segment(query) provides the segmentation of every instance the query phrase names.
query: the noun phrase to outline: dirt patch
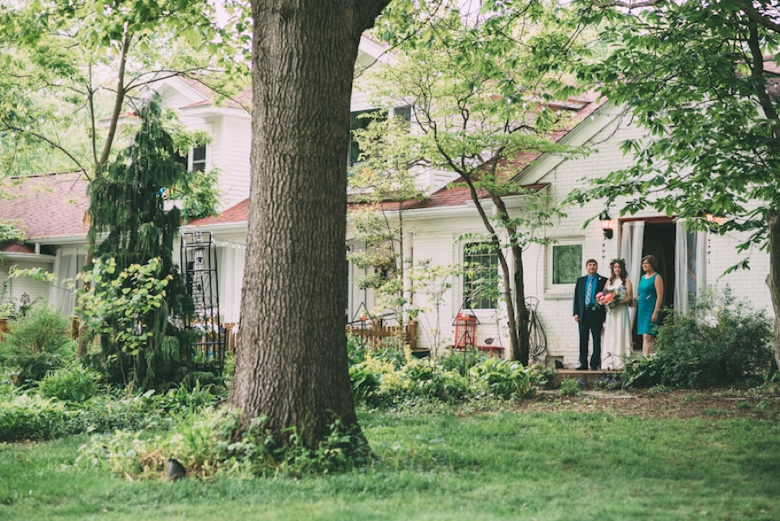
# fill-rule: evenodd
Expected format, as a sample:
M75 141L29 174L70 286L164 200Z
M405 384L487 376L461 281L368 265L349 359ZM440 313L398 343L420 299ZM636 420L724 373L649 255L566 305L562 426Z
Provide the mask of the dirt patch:
M741 390L676 390L660 392L653 392L646 390L622 391L584 391L580 396L561 396L558 391L541 391L538 397L521 401L517 406L522 410L544 412L561 411L584 412L607 412L612 414L662 418L732 418L747 417L772 420L780 419L780 397L777 393L757 392L753 390L742 391Z

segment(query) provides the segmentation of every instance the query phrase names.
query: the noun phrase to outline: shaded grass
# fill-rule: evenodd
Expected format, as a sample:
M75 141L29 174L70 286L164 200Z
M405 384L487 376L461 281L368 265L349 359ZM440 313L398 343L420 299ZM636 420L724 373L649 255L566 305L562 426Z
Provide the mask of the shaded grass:
M706 519L780 520L780 427L777 423L745 419L646 419L598 413L487 413L461 417L444 407L439 412L363 413L360 419L369 440L381 458L374 467L341 475L261 479L220 478L211 482L187 481L170 484L158 481L134 482L110 478L100 470L77 472L69 468L86 436L37 445L0 445L0 519L30 520L61 519L362 519L535 519L539 520Z

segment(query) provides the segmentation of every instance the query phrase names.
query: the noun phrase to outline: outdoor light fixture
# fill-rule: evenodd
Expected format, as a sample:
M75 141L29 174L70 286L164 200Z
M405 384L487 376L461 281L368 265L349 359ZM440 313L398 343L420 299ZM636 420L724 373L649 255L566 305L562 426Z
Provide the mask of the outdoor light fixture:
M711 233L718 233L718 227L723 220L719 218L710 213L705 213L705 219L708 223L708 228Z
M611 219L606 211L601 213L599 217L601 224L602 231L605 239L612 239L613 235L613 230L611 226Z

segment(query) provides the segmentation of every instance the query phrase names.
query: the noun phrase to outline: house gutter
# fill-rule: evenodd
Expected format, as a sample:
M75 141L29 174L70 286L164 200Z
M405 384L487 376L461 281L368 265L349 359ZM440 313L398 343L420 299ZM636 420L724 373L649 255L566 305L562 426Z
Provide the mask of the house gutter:
M180 228L180 233L194 232L199 231L210 231L216 233L239 233L246 232L248 227L248 221L242 221L239 222L207 224L199 226L195 226L185 225Z
M87 239L86 235L72 235L71 236L45 237L30 238L29 241L38 243L44 245L52 245L71 244L86 243ZM101 234L99 241L105 238L106 234Z
M44 262L49 263L54 262L56 256L52 255L38 254L28 253L30 254L15 252L7 252L1 254L4 260L10 260L18 262Z

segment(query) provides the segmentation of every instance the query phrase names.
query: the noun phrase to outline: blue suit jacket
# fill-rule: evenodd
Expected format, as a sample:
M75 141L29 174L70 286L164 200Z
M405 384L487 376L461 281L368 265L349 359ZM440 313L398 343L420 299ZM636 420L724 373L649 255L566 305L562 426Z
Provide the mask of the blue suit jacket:
M585 309L585 299L586 285L588 276L586 275L577 279L575 287L575 291L573 305L573 315L583 316ZM596 273L597 280L596 289L596 293L601 292L606 284L607 278ZM595 310L595 313L600 314L602 323L606 318L606 309L602 306Z

